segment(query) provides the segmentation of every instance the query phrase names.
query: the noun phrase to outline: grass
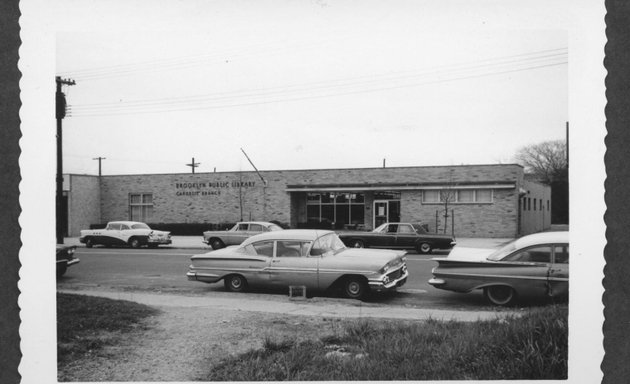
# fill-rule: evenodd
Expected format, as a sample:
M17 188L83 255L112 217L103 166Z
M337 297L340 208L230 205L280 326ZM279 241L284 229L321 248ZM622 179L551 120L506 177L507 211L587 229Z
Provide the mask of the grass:
M105 346L117 343L123 335L138 329L143 329L144 319L159 312L150 307L132 302L80 295L57 293L57 336L58 366L62 366L69 362L97 353Z
M276 341L269 335L265 336L262 349L251 351L236 357L231 357L211 369L207 376L200 379L210 381L288 381L373 380L431 380L566 379L568 352L568 312L565 304L530 309L523 315L494 320L469 323L452 321L446 322L432 320L414 323L394 321L358 320L329 336L313 341L300 342L284 339Z

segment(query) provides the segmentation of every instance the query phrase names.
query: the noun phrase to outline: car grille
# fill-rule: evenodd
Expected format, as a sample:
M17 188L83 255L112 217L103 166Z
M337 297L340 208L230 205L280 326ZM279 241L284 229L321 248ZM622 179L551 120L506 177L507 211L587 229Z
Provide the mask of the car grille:
M400 268L388 274L387 275L389 279L389 281L395 280L399 278L403 275L403 269L405 268Z

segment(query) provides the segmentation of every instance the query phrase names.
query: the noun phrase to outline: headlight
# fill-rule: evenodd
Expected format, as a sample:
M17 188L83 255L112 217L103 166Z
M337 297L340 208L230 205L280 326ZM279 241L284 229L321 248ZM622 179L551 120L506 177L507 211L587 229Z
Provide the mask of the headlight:
M389 262L379 270L380 275L381 274L385 274L391 267L391 263Z
M75 251L75 249L73 248L69 248L68 250L67 248L67 253L68 255L72 255Z

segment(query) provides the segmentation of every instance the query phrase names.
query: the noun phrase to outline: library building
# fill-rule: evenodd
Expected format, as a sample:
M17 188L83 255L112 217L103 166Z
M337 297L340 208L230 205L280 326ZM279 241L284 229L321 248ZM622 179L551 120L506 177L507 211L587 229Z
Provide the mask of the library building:
M275 221L294 228L318 228L370 230L385 222L407 222L424 224L433 232L453 234L457 237L486 237L509 238L547 230L551 224L551 190L549 186L526 180L522 166L515 164L395 167L342 169L283 170L234 172L116 175L101 176L70 174L64 175L64 225L67 236L78 236L81 229L115 220L141 221L150 224L173 224L196 223L209 225L242 221Z

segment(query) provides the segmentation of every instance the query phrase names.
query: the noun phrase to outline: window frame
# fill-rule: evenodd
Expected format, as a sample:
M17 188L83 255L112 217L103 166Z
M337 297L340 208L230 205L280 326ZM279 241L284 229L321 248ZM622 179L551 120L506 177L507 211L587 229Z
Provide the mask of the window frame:
M153 219L154 211L154 201L152 192L133 192L128 194L129 220L132 221L136 221L145 223L149 222ZM134 208L139 207L139 217L134 217ZM134 197L139 197L138 202L134 202ZM148 200L147 197L151 197Z

